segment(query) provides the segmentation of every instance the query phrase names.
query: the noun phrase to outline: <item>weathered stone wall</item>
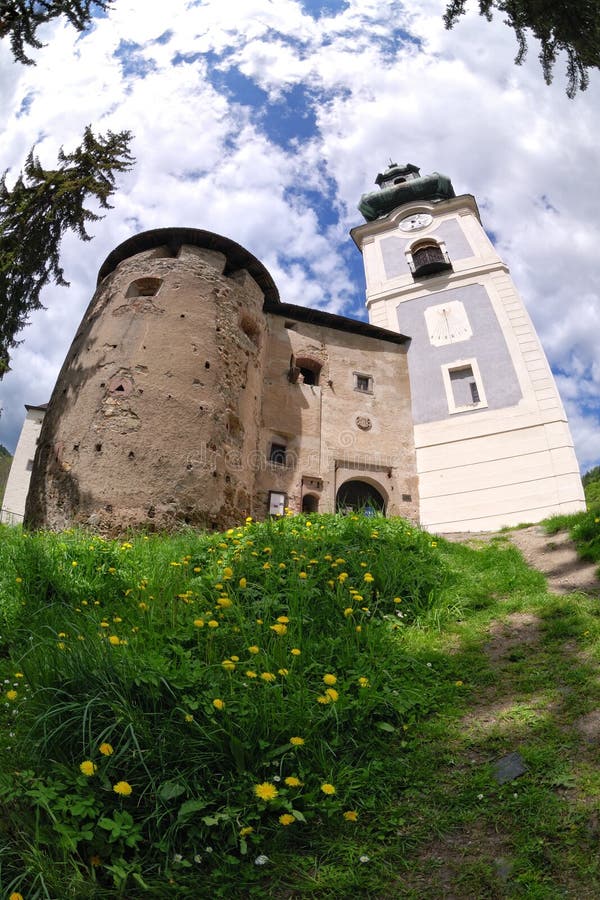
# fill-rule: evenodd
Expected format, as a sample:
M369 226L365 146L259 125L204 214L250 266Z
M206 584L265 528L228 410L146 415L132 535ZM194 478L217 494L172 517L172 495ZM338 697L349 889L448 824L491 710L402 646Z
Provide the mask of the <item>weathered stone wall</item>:
M343 482L354 479L371 484L385 499L387 515L400 515L418 521L418 494L406 346L355 333L269 314L268 354L265 369L259 463L256 482L255 509L259 517L266 513L269 490L287 493L289 507L298 512L307 493L317 498L319 512L335 511L336 495ZM290 361L312 361L321 366L317 385L289 382ZM286 466L269 462L269 449L272 442L286 444ZM355 372L371 377L372 390L364 393L356 389Z
M26 511L26 523L31 527L62 528L81 523L119 532L130 526L165 528L184 523L221 528L238 521L250 512L257 442L266 328L261 289L246 271L224 275L225 256L213 250L183 245L175 258L167 247L141 252L121 262L101 283L85 315L60 374L43 425Z

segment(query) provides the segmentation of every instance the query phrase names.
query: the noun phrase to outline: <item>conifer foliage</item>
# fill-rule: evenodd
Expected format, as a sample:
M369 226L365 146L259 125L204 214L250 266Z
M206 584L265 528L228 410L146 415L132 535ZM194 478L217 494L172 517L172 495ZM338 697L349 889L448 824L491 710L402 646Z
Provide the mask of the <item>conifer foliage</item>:
M479 0L479 13L491 21L494 10L505 15L504 21L515 31L519 48L515 61L519 65L525 57L527 50L526 30L530 30L541 45L539 57L546 83L550 85L553 75L553 68L559 53L564 52L567 58L567 95L572 99L579 90L584 91L589 84L589 68L600 68L600 0L570 0L566 3L555 0ZM451 29L465 12L466 0L449 0L444 19L447 28Z
M105 10L113 0L52 0L0 0L0 38L9 37L13 54L16 60L25 64L33 64L33 60L26 56L25 46L38 49L44 46L37 36L37 30L41 25L61 16L65 16L78 31L84 30L90 23L94 9Z
M57 169L45 169L32 150L28 155L23 171L12 188L6 185L6 174L0 181L0 379L8 367L9 350L16 345L15 335L27 322L31 311L41 308L40 291L50 281L67 286L59 257L62 238L69 229L75 231L82 240L90 240L85 225L102 217L85 206L91 199L101 208L110 209L109 199L114 191L116 175L127 170L134 162L129 153L130 132L124 131L96 137L89 126L85 130L81 144L71 153L59 151Z

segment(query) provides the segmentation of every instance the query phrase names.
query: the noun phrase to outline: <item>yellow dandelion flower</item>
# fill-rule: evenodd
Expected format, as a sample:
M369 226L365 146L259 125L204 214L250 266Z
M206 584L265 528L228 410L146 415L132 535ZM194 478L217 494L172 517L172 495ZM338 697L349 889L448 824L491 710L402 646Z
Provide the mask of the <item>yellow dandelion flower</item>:
M263 623L263 619L261 618L257 618L256 621L257 624L262 625Z
M97 770L97 766L92 760L86 760L81 763L79 767L82 774L87 777L91 777L95 774Z
M456 681L455 682L455 686L459 687L463 686L463 682L462 680L458 680Z
M329 696L325 695L318 695L316 699L319 704L324 705L328 704L331 702L331 698Z
M219 627L219 622L213 619L212 619L208 621L208 627L212 628L216 628Z
M301 655L301 650L298 648L292 648L291 651L290 651L293 656L297 656Z
M363 577L363 579L366 583L370 583L374 581L374 578L372 574L368 572L366 572Z
M299 578L302 579L306 579L307 577L307 573L303 571L302 570L299 574Z
M278 795L277 787L269 782L264 782L254 786L254 793L257 798L267 802L275 799Z
M329 796L336 794L336 788L332 784L328 783L323 783L320 788L323 793Z
M305 739L299 736L293 736L289 739L289 743L293 746L301 746L305 744Z
M18 696L18 692L12 689L7 691L5 695L7 700L12 702L16 700Z
M138 608L143 611L147 610L148 608L148 606L146 602L142 601L138 603Z
M345 608L343 613L346 618L347 618L353 615L354 611L352 607L347 607L349 608Z
M21 672L16 672L15 674L14 672L14 677L19 678L19 679L24 677L24 674Z
M248 647L248 651L252 654L257 654L260 652L260 648L256 645L251 645L253 646Z
M349 578L348 574L349 573L343 572L338 575L338 579L342 584Z
M365 688L369 686L369 678L363 676L358 678L358 683L361 688Z
M76 567L78 566L78 562L76 561L72 561L71 565L73 566L71 567Z
M22 578L20 577L16 577L15 580L16 583L22 583Z
M227 671L234 671L236 667L235 663L231 660L230 659L226 659L222 661L221 666Z
M333 588L335 583L333 580L328 580L327 583L329 587Z
M17 892L12 892L9 896L8 900L24 900L23 896L21 893Z
M277 618L277 622L279 623L286 624L290 622L289 617L285 616L286 615L282 615Z
M121 642L121 641L117 635L110 635L109 638L109 643L113 646L118 646Z
M262 567L264 569L262 570L267 570L271 569L271 565L269 562L265 562Z
M287 625L278 623L277 624L271 625L270 629L274 631L277 635L282 636L287 633Z
M273 673L269 672L263 672L260 676L261 679L267 682L273 682L276 680L276 676Z
M184 719L186 723L190 723L194 720L194 716L191 714L186 714L184 718Z
M199 618L194 620L194 623L193 623L195 627L200 628L204 627L205 623L203 619Z
M346 562L345 559L341 558L337 558L335 561L336 564L340 565L345 563Z
M224 701L223 700L219 698L215 698L212 702L213 705L215 709L219 710L223 710L225 705Z
M279 668L277 673L283 677L285 677L289 674L289 670L285 668Z
M242 828L241 828L239 832L239 837L244 837L254 832L254 828L251 826L246 826Z
M100 627L105 628L109 628L110 626L109 622L105 620L104 620L100 622Z
M223 576L224 580L229 580L233 575L233 570L229 567L225 567L223 571Z
M239 587L244 590L247 586L247 580L244 576L239 579Z
M245 676L251 679L256 678L257 678L257 673L252 670L248 670L245 672Z
M356 822L358 818L358 813L353 810L348 810L343 813L344 819L349 822Z
M303 784L299 778L295 776L289 776L284 779L284 783L289 787L299 787Z
M284 826L288 826L292 824L296 821L294 816L288 813L279 816L279 820L280 824Z
M362 627L361 625L357 625L355 630L359 633L362 631Z
M278 568L281 570L285 570L286 568L286 564L282 562L278 564Z
M114 751L112 745L107 742L102 742L99 747L99 751L102 755L107 756L112 755Z
M329 697L332 702L336 702L339 698L339 695L337 691L333 688L327 688L325 692L325 694Z
M394 597L393 600L394 603L397 604L402 602L402 598L398 597Z
M194 573L199 573L201 571L201 567L194 567L193 569Z
M239 657L235 655L231 655L230 659L234 662L238 662L239 661Z
M337 681L337 677L334 675L329 673L324 675L322 680L325 684L330 686L335 685Z
M219 607L223 609L231 607L233 605L231 599L227 597L220 597L216 602Z
M124 781L118 781L113 787L114 792L121 796L130 796L132 792L132 787L128 782Z

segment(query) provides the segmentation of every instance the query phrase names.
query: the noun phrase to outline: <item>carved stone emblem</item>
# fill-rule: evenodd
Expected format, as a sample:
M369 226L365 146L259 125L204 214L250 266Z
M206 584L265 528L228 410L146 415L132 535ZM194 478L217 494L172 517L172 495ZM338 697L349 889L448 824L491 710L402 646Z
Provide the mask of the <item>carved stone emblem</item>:
M366 431L370 430L372 426L371 418L361 415L356 417L356 424L361 430Z

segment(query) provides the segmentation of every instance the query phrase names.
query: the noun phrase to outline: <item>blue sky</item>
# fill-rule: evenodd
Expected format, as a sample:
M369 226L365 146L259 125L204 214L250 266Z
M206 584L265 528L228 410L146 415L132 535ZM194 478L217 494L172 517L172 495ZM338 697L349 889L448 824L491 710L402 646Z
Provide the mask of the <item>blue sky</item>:
M600 320L596 268L597 205L587 180L599 167L597 111L600 106L600 77L593 73L589 90L570 102L564 94L564 63L559 60L553 85L544 85L534 42L523 67L514 66L515 36L497 16L491 25L472 11L449 33L442 26L443 2L428 0L405 6L397 0L202 0L116 0L111 11L82 36L60 22L47 26L35 68L14 64L5 42L0 42L0 166L14 179L32 143L44 162L51 165L59 146L74 147L88 122L97 130L129 128L134 132L135 169L120 180L114 207L93 229L94 241L81 245L73 235L63 241L63 261L70 289L49 287L43 296L47 309L34 315L13 358L13 369L0 384L0 441L13 450L23 417L23 404L45 402L94 287L97 270L112 248L138 230L175 225L200 227L232 237L260 258L274 276L283 299L365 319L362 259L347 233L362 220L355 206L389 158L450 175L457 193L474 193L486 228L509 267L540 334L567 408L582 468L599 463L600 366L596 358Z

